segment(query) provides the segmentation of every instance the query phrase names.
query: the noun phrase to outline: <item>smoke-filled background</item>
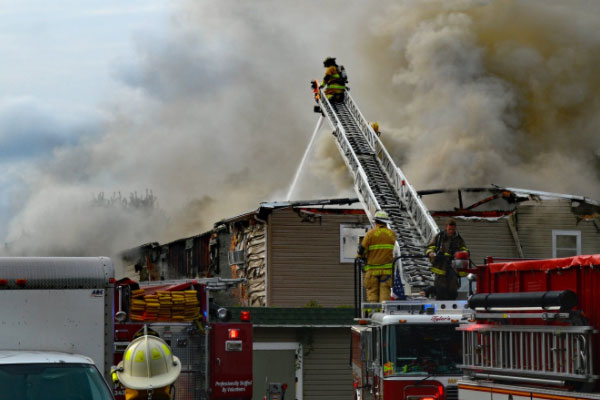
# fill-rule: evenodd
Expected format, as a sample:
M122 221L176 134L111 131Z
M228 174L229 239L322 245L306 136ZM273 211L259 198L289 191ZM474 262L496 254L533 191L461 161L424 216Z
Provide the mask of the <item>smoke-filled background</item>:
M3 206L12 212L7 228L4 253L14 255L113 255L122 250L151 241L163 242L207 231L217 220L256 208L261 201L284 200L318 117L313 112L309 81L323 74L322 59L334 55L348 70L351 92L366 118L380 122L382 137L394 158L417 189L497 184L546 191L580 194L600 199L600 115L598 66L600 62L600 4L595 1L396 1L369 3L358 1L231 1L183 1L173 12L167 36L135 38L136 62L116 66L120 89L99 106L102 124L84 127L80 139L63 141L41 162L19 166L20 185ZM323 130L293 193L293 198L304 199L353 195L349 175L327 130ZM0 143L9 143L7 133L0 131Z

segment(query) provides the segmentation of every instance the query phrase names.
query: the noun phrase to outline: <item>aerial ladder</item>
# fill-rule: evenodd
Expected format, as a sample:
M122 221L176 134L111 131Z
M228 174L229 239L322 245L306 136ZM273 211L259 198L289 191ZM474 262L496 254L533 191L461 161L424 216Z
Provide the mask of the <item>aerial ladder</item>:
M346 91L341 101L329 101L317 81L313 81L313 91L318 105L314 109L321 114L315 129L315 134L319 131L325 118L329 122L338 148L342 157L353 177L355 190L371 223L376 211L381 210L386 211L391 221L390 228L396 233L401 259L400 267L403 280L406 295L419 293L423 287L433 284L433 276L429 269L428 259L422 257L428 243L440 230L422 201L401 170L396 165L378 136L359 110L351 95Z

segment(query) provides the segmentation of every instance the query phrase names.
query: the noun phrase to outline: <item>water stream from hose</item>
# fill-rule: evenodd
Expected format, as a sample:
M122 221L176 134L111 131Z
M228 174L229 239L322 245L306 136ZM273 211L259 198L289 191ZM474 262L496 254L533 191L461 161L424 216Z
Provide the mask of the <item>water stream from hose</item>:
M315 139L324 121L324 117L320 116L319 120L312 135L311 139L306 149L302 159L298 167L293 181L289 189L288 193L286 197L288 202L290 200L295 188L304 165L313 145L314 145Z

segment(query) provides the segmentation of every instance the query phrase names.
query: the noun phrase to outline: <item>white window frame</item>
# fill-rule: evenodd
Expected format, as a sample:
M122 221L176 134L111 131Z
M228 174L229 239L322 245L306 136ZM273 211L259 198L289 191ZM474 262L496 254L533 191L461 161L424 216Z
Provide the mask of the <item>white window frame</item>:
M355 258L355 254L350 258L344 257L344 249L345 247L344 242L344 238L343 234L345 229L365 229L365 234L371 228L371 224L362 224L340 224L340 263L353 263Z
M303 347L301 343L297 342L253 342L253 350L294 350L296 353L296 358L297 362L296 367L296 387L295 400L303 400Z
M576 236L576 255L581 255L582 252L581 247L581 231L575 230L552 230L552 257L555 258L557 257L557 236Z

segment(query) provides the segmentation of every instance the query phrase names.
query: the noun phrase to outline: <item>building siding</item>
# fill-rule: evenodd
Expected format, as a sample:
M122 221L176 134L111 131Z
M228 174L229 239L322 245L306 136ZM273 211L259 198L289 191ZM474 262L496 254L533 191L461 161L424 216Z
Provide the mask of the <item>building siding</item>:
M575 230L581 232L582 254L595 254L600 253L600 234L592 221L578 221L576 216L571 210L571 201L566 199L546 200L538 202L531 201L521 204L518 209L517 225L524 252L525 258L552 258L552 230Z
M309 302L314 301L325 307L333 307L341 305L352 305L354 301L353 292L354 284L353 263L340 263L340 224L369 223L365 215L345 214L324 214L310 222L303 222L303 218L291 209L281 209L273 211L269 220L268 294L270 306L291 307L304 306Z
M350 328L318 330L314 338L313 351L304 359L304 398L308 400L345 400L353 397L353 383L350 362Z

